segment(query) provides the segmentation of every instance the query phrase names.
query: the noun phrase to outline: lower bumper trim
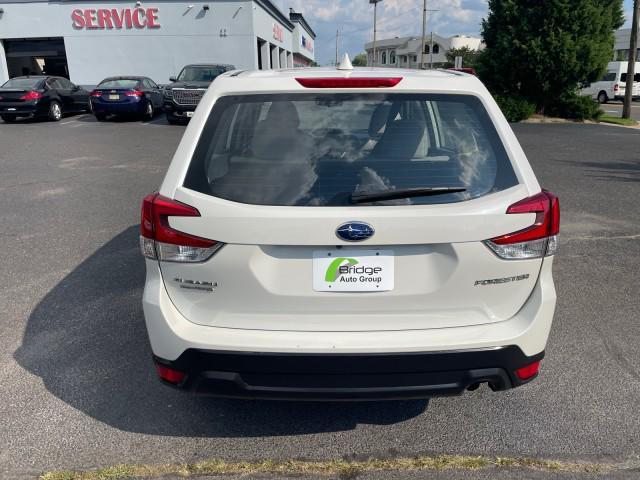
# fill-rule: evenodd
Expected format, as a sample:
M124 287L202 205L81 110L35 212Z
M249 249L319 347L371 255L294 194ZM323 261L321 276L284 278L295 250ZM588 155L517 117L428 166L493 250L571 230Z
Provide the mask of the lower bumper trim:
M543 358L544 352L528 358L517 345L490 349L441 352L374 354L305 354L283 353L228 352L189 349L173 362L155 357L156 362L187 373L187 378L177 387L200 394L228 397L295 400L369 400L425 398L444 395L457 395L482 383L488 383L493 390L504 390L522 385L532 380L521 381L515 374L515 370Z

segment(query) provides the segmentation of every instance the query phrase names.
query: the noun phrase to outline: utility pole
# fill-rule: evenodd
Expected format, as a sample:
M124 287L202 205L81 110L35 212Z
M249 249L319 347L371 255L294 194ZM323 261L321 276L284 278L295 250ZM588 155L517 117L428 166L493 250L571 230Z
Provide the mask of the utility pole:
M640 12L639 0L634 0L633 7L633 12L628 62L626 85L622 117L628 119L631 117L631 109L635 71L635 66L637 54L638 34L638 27Z
M339 29L337 29L336 32L336 36L335 55L335 65L337 66L339 63Z
M433 31L431 31L430 40L430 69L433 69Z
M420 64L419 68L424 70L424 50L426 38L426 30L427 16L427 12L437 12L437 9L427 9L427 0L423 0L423 9L422 28L421 45ZM433 32L431 32L431 37L433 37ZM430 51L433 49L431 47Z
M377 4L382 0L369 0L369 3L374 5L374 9L373 32L373 57L372 66L375 67L376 65L376 33L377 11Z
M421 46L420 65L420 69L423 69L424 63L424 54L425 36L426 20L427 4L427 0L423 0L423 8L422 25Z

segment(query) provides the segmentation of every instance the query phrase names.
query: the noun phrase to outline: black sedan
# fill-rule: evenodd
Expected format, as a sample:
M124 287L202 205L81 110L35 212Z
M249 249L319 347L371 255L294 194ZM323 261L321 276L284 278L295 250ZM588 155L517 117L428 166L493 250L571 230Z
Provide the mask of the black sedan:
M62 77L46 76L24 76L11 78L0 87L0 117L7 123L15 121L18 117L37 118L47 118L52 121L58 121L62 118L63 114L83 112L87 111L89 107L89 92Z
M97 120L104 120L109 114L124 115L128 114L144 118L146 120L151 120L162 108L163 98L161 89L154 81L147 77L131 76L120 76L106 78L100 82L90 95L92 110Z

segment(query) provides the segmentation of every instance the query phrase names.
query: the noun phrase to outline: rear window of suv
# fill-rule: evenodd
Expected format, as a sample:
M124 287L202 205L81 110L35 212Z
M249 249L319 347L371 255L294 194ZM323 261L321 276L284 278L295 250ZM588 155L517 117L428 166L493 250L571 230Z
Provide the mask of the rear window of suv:
M218 99L211 112L197 145L185 179L184 186L202 193L237 202L259 205L290 206L409 205L457 202L475 198L511 187L518 183L514 170L490 118L480 100L469 95L417 94L377 94L285 94L228 96ZM355 197L377 193L421 188L442 188L465 190L439 195L374 200L369 202L354 202Z

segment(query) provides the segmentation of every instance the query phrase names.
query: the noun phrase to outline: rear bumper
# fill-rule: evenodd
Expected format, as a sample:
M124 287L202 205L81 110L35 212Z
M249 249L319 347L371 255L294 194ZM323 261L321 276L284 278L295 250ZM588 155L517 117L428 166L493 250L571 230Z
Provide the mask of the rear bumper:
M198 105L179 105L171 101L167 101L165 100L163 104L163 109L168 116L186 120L192 118L187 116L187 112L194 112L197 106Z
M125 103L111 103L92 100L92 109L93 113L116 114L136 114L144 112L146 103L144 100L133 101Z
M625 97L624 93L623 95L616 95L613 100L624 101ZM640 95L634 94L632 95L632 99L636 100L640 98Z
M542 359L544 352L528 357L516 346L464 351L378 354L310 354L238 352L224 352L189 349L173 362L156 357L156 362L188 374L177 387L201 394L241 398L300 400L374 400L424 398L443 395L456 395L481 383L488 383L493 390L504 390L529 383L534 377L522 382L514 373L516 369Z
M533 356L544 350L552 323L556 301L556 295L552 277L553 257L546 257L543 262L537 283L529 298L518 312L508 320L486 324L414 330L344 331L340 332L322 331L298 331L245 329L204 326L191 322L179 312L168 296L157 261L146 259L147 275L143 297L144 314L151 347L155 355L166 360L177 360L186 350L311 354L355 354L433 352L475 350L514 345L518 347L528 356Z
M28 102L12 103L5 102L0 105L0 115L9 115L19 117L30 117L38 115L42 115L46 114L46 107L41 107L40 103L26 103Z

